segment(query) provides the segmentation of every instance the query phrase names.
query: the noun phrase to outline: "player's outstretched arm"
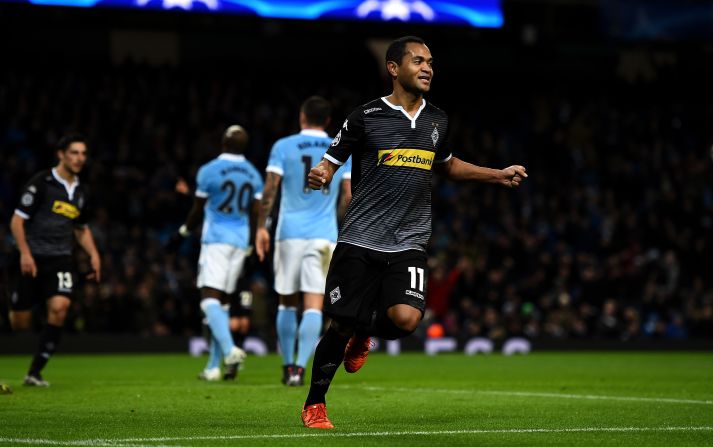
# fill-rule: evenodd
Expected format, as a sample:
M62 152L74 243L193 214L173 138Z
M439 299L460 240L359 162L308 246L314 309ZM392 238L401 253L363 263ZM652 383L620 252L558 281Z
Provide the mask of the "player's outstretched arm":
M90 257L90 264L93 272L88 275L88 279L93 279L97 282L100 282L101 278L101 258L98 251L91 231L88 225L74 229L75 237L78 243Z
M258 259L262 262L270 251L270 235L267 226L267 217L271 214L277 192L281 182L281 176L274 172L267 172L258 214L257 221L255 239L255 247Z
M525 167L519 165L515 165L502 169L494 169L475 165L461 160L454 156L444 163L435 165L437 170L455 181L475 181L498 184L511 188L518 187L523 180L528 177Z
M308 175L308 182L310 187L314 190L318 190L330 184L334 174L339 168L340 166L326 159L322 159L316 166L311 169Z

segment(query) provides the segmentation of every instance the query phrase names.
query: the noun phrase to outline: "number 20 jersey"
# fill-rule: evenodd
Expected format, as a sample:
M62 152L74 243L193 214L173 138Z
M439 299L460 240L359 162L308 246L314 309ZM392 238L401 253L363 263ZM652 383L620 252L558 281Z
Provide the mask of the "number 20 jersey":
M335 174L329 187L317 191L309 188L307 181L309 170L321 161L332 140L325 132L306 128L299 133L279 140L273 146L266 171L282 176L280 208L276 233L276 240L297 239L324 239L337 242L337 224L336 205L342 179L350 179L351 162L347 160L344 167Z
M198 170L196 196L207 199L204 209L204 219L202 237L202 244L228 244L244 249L248 247L250 239L250 214L253 201L261 199L263 188L263 180L258 170L242 155L227 153L223 153L215 159L204 165Z

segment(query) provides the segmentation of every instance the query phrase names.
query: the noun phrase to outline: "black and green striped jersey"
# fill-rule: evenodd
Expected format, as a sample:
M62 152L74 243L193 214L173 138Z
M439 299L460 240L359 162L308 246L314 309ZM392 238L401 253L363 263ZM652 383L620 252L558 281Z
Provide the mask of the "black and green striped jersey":
M341 165L352 155L352 199L341 227L338 241L348 243L383 252L395 252L413 249L425 250L431 233L431 181L433 164L449 161L451 154L447 144L448 118L444 112L424 100L416 114L411 118L401 106L392 105L386 98L380 98L357 108L351 113L334 139L325 156L329 161Z

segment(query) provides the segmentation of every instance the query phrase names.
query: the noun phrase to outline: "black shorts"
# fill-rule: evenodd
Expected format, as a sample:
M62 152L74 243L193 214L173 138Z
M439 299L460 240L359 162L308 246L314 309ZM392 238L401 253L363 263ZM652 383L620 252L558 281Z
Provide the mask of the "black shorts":
M253 292L248 288L247 290L240 290L234 293L230 297L230 306L229 311L230 317L250 317L252 313Z
M389 253L376 251L345 243L338 243L333 254L326 281L326 289L324 305L324 311L326 315L338 321L350 324L367 326L371 325L374 312L384 312L390 307L397 304L406 304L418 309L423 313L425 309L427 284L427 256L425 252L416 250Z
M254 273L259 267L259 262L255 253L254 253L245 260L242 271L236 286L236 291L229 296L230 308L229 313L231 317L250 317L252 313L253 298L252 285Z
M57 295L73 299L77 282L77 275L72 257L68 256L48 257L34 257L37 268L37 277L21 274L19 259L18 255L15 272L15 286L11 296L11 309L16 311L31 310L38 303Z

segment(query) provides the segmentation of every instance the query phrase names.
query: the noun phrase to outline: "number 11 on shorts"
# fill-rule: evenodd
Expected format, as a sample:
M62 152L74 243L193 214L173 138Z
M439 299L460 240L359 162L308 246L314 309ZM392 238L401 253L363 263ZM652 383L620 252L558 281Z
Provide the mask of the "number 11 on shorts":
M424 291L424 269L415 267L408 267L408 270L411 276L411 289L416 289L422 292ZM418 278L418 289L416 288L417 282L417 276Z

